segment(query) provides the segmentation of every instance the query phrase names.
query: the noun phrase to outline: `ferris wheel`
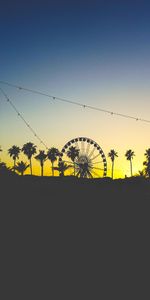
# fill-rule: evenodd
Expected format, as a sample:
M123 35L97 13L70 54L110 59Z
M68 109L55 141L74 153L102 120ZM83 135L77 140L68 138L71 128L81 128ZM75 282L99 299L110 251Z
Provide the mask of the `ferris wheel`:
M96 178L105 177L107 174L107 163L105 155L102 149L96 142L89 138L83 137L78 137L71 140L65 144L61 151L59 158L59 164L64 163L65 163L68 168L69 174L72 175L82 178Z

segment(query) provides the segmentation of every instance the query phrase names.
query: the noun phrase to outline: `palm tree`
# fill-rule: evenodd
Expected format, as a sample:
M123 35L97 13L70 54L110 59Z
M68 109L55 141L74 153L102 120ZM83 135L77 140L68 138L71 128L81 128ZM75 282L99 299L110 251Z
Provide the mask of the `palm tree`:
M146 150L144 154L146 158L146 160L150 160L150 148Z
M14 161L14 171L15 169L16 163L16 159L19 158L20 148L17 146L13 145L9 150L8 148L8 152L10 156L11 157L12 157Z
M7 168L6 163L4 162L0 162L0 172L2 172L6 170L10 168Z
M51 161L52 167L52 176L54 176L54 163L57 159L57 158L60 154L59 150L56 148L53 147L49 149L47 153L47 156L50 161Z
M150 148L148 149L147 149L144 155L145 155L146 159L147 160L143 162L143 164L145 167L145 171L146 177L147 175L150 179Z
M145 175L149 177L150 179L150 160L148 161L144 161L143 164L145 167Z
M0 162L0 175L10 175L14 174L10 168L6 166L6 163L2 162Z
M108 158L109 156L112 162L112 178L113 180L114 170L114 162L116 157L118 157L118 156L117 152L113 149L109 151L111 152L108 153Z
M22 148L23 153L26 155L29 160L30 164L30 168L31 174L32 176L32 157L36 152L36 147L33 143L29 142L25 144L24 144Z
M125 155L126 159L130 161L130 165L131 175L132 178L132 160L135 155L134 151L133 151L130 149L126 151Z
M144 170L139 170L138 172L138 176L143 177L144 177L145 174Z
M74 177L75 175L75 160L78 156L79 158L79 152L80 150L73 146L71 146L67 152L67 156L71 159L74 165Z
M46 155L44 150L39 150L39 153L36 157L35 155L35 159L39 161L41 166L41 176L43 176L43 173L44 163L47 157L47 155Z
M64 172L71 167L73 167L71 165L67 165L64 161L60 162L59 161L58 167L54 167L54 171L55 170L59 171L59 175L63 177L64 176Z
M22 177L24 173L29 166L30 165L28 165L22 161L20 163L19 161L15 167L15 170L20 173L21 173Z

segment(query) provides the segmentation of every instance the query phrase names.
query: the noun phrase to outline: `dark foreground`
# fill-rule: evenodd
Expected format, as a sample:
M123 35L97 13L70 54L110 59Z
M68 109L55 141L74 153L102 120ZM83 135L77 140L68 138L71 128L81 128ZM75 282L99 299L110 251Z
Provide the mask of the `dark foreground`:
M2 255L5 265L3 276L9 283L9 288L16 299L22 299L26 294L26 299L34 299L37 292L40 299L58 299L62 298L69 299L85 299L88 293L89 299L135 299L137 292L140 299L148 299L146 288L149 284L147 274L148 270L149 246L149 223L150 181L140 177L129 179L112 181L108 178L97 180L81 180L74 178L45 178L25 176L0 177L0 190L1 194L0 205L2 235L1 240L1 249L5 248ZM140 284L144 278L144 286ZM9 299L7 295L2 299ZM30 288L33 294L29 293Z
M56 201L63 200L61 201L69 200L72 204L75 200L80 203L87 200L91 201L91 204L98 201L99 202L121 200L119 201L128 200L134 201L138 200L150 200L150 180L140 177L136 177L116 180L112 181L111 178L95 179L91 180L87 179L79 179L72 177L66 177L62 178L58 177L43 177L31 176L27 176L1 176L0 180L1 192L5 200L8 199L24 201L35 200L47 200L51 201L58 200Z

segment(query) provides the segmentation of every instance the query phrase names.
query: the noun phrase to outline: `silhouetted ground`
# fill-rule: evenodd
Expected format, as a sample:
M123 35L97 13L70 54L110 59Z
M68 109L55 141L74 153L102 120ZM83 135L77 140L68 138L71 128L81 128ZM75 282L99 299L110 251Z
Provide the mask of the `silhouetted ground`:
M149 255L149 215L150 181L142 178L136 178L113 181L109 178L94 180L81 180L69 177L63 178L56 178L29 176L14 176L8 177L0 176L0 183L1 198L0 202L1 222L1 248L5 250L1 256L5 263L3 278L10 278L11 295L20 300L24 294L28 300L29 291L25 289L27 285L32 287L32 294L29 298L34 298L34 292L38 291L39 299L47 299L45 286L54 291L53 299L65 298L70 299L85 299L85 292L89 295L89 299L98 299L100 294L104 300L114 296L115 299L133 299L137 290L140 299L147 299L145 287L140 288L141 284L136 284L142 281L144 274L148 274L147 259ZM149 284L144 276L144 284Z
M79 201L84 201L88 200L91 201L91 205L95 201L103 202L104 201L109 200L113 201L118 200L130 200L135 201L136 199L143 200L150 200L150 180L140 177L135 177L123 179L118 179L113 181L111 178L93 179L80 179L72 177L42 177L26 175L27 176L21 176L14 175L10 176L0 176L1 191L6 199L18 200L22 201L26 199L27 200L35 200L39 199L41 201L45 199L50 201L57 200L63 200L61 201L69 200L70 202Z

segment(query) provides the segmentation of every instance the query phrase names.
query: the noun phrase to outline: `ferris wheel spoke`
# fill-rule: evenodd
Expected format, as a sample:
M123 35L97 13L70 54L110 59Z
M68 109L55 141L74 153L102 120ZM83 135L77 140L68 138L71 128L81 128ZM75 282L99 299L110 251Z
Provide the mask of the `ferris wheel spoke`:
M87 171L87 172L89 176L89 178L93 178L92 173L89 171Z
M80 170L79 170L76 175L78 177L80 173Z
M85 144L83 140L81 142L81 155L84 155L85 151Z
M80 149L78 142L75 142L76 147L79 151Z
M88 155L90 148L90 142L89 144L88 142L87 147L85 154L88 156Z
M104 168L92 167L92 169L103 170L104 170Z
M92 170L92 172L96 177L100 177L100 175L96 173L96 172Z
M88 157L91 158L94 153L96 149L95 147L94 147Z
M102 161L98 161L100 162L92 162L92 166L94 164L99 164L104 162Z
M68 164L72 164L73 167L74 165L74 164L78 166L78 164L75 160L74 162L71 161L64 160L62 161Z
M101 155L99 153L96 155L92 158L91 157L91 161L95 159L99 156Z

